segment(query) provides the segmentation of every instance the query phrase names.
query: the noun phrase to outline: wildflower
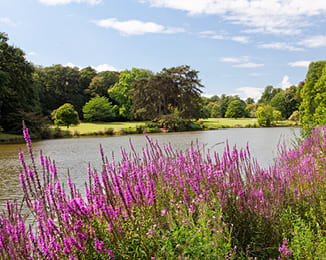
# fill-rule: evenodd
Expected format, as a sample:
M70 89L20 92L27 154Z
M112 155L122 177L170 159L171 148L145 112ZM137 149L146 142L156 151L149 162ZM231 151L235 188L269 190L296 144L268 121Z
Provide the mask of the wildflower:
M167 210L166 209L162 209L161 211L161 215L162 217L166 215L167 214Z

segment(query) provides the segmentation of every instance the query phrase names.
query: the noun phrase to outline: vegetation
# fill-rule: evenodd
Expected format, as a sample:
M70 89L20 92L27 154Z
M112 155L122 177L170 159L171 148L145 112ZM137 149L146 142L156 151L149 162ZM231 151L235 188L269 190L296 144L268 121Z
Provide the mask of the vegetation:
M106 161L104 153L100 146L103 163L102 171L89 168L89 182L85 187L85 197L76 188L68 174L67 183L69 187L65 190L54 162L40 154L41 171L35 162L28 130L24 128L24 135L32 163L29 169L21 151L19 155L22 167L20 179L24 197L21 203L7 203L7 207L0 215L0 256L4 259L179 259L227 258L232 259L321 259L326 255L326 206L325 202L326 126L314 130L311 136L298 145L297 149L282 149L274 164L267 169L262 169L250 155L249 148L242 150L226 148L224 154L218 155L203 154L200 148L191 147L186 151L175 151L169 146L161 147L147 137L149 146L139 156L135 153L129 156L126 151L122 151L124 159L119 163ZM35 227L26 228L21 210L22 205L27 208L36 224Z
M301 92L302 100L299 111L300 111L300 122L304 129L306 134L310 134L313 127L318 125L322 125L326 123L326 61L320 61L318 62L312 62L309 67L305 82Z
M115 117L116 119L116 114L117 106L112 106L112 103L108 101L108 99L109 98L96 96L86 103L84 107L83 108L83 114L84 120L89 122L100 121L112 121Z
M68 127L69 128L70 125L77 125L79 122L78 113L74 110L74 106L68 103L66 103L58 108L55 113L55 119L54 124L60 126L60 125Z

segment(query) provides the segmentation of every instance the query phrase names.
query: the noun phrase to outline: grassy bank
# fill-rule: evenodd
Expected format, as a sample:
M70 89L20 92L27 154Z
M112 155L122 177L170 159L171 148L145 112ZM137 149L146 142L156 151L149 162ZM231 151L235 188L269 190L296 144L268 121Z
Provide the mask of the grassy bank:
M0 143L23 143L24 141L24 137L23 139L22 135L17 135L4 133L0 133Z
M73 135L93 135L96 133L104 135L108 129L112 129L113 134L123 134L122 131L124 131L127 133L132 133L133 131L137 134L136 128L138 127L145 126L146 122L144 121L137 122L120 122L86 123L82 123L76 126L72 126L68 128L63 126L59 128L62 130L69 131ZM202 125L205 130L222 128L245 127L259 127L257 119L253 118L242 118L238 119L228 118L210 118L208 119L202 119L195 122ZM296 126L296 122L286 120L276 122L275 126ZM56 126L51 126L54 128Z

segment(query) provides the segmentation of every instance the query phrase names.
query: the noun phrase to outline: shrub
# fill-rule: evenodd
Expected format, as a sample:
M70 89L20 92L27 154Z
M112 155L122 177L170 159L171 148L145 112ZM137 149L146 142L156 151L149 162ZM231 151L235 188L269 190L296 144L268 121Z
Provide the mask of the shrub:
M59 179L55 162L40 154L40 171L35 161L27 128L23 130L31 160L31 167L27 166L23 152L19 153L22 169L20 180L24 196L23 205L7 202L7 208L0 215L0 256L5 259L109 259L114 257L118 259L200 259L209 258L248 259L252 258L263 259L283 259L292 255L296 259L308 259L316 256L321 258L325 255L326 209L325 201L326 183L325 175L326 125L313 131L312 136L303 141L298 149L281 149L280 156L271 167L263 170L251 156L248 148L239 150L235 147L231 150L228 144L223 154L211 156L208 152L204 157L200 148L192 146L186 151L175 152L170 145L161 147L147 136L148 145L139 156L135 153L130 156L122 149L123 160L119 163L106 161L102 147L99 147L104 167L99 171L89 169L89 182L85 186L85 196L78 191L67 174L67 190ZM27 207L32 213L33 220L38 224L34 227L27 229L20 208Z
M260 107L258 108L257 113L257 120L259 125L267 127L267 126L271 126L273 119L273 108L269 105L265 105L267 106Z
M290 121L293 121L298 122L299 120L299 111L294 111L289 118Z

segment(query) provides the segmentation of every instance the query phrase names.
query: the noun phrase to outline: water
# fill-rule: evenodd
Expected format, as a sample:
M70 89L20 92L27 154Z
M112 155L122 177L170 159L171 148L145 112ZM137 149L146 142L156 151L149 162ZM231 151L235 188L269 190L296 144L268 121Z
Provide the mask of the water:
M229 129L209 131L155 134L149 136L161 144L171 143L176 150L184 150L188 148L192 142L198 141L199 147L204 147L212 152L223 153L227 140L231 147L235 145L244 148L248 142L252 154L262 166L267 167L273 163L273 158L277 157L278 145L284 142L290 145L295 135L299 133L299 129L287 128L233 128ZM82 138L68 139L48 140L34 143L33 146L34 153L38 159L41 149L44 155L48 155L56 162L59 174L63 180L69 169L72 179L79 189L83 190L84 183L88 178L87 171L88 163L91 163L92 168L101 169L101 160L99 152L99 145L102 144L104 150L110 161L113 153L116 160L121 160L120 149L124 148L129 152L129 139L131 139L134 147L139 152L146 144L146 138L142 135L134 135L132 136L120 136L97 138ZM25 145L0 145L0 210L5 204L6 200L20 200L22 196L19 180L20 164L18 157L19 147L21 147L28 158Z

